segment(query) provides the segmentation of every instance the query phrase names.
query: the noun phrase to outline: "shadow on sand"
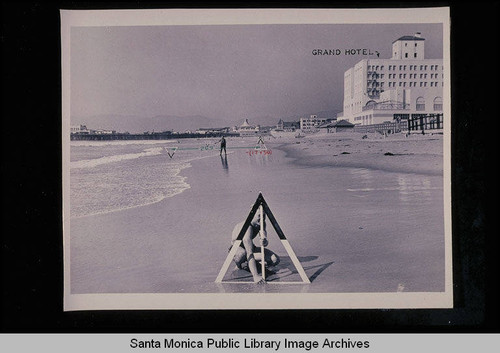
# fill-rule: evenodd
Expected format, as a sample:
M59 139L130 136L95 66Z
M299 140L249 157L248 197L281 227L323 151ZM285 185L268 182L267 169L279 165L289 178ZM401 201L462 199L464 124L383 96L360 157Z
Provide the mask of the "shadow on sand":
M297 270L293 262L289 256L282 256L280 262L276 267L266 268L265 278L269 282L279 282L285 280L295 281L300 282L301 280ZM318 259L318 256L299 256L298 258L308 276L311 283L325 270L334 263L333 261L322 264L313 265L311 266L304 266L304 263L310 262ZM252 281L252 276L248 270L238 270L236 269L232 272L230 280L235 281ZM261 266L257 266L259 273L261 273ZM313 270L315 270L313 274L309 274Z

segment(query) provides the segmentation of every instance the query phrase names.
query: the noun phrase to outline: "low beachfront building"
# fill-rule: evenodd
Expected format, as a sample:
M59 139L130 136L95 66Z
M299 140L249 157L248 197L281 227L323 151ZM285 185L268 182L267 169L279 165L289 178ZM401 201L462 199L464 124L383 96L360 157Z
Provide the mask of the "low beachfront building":
M305 133L310 133L317 132L320 126L332 121L334 119L320 118L316 116L318 115L310 115L310 117L308 118L300 118L300 130Z
M238 126L234 128L234 131L240 134L240 136L256 136L260 134L260 126L258 125L252 125L251 126L247 119L245 119L243 123L238 128Z
M299 129L300 129L300 122L286 122L281 119L280 119L277 124L275 129L274 130L276 131L293 132Z
M70 126L70 133L73 134L89 134L90 132L91 131L87 129L86 125L78 124L80 125L76 125Z
M228 133L230 129L228 128L230 127L226 127L222 128L200 128L196 130L196 133L201 134L215 134Z
M352 116L352 122L357 125L366 125L379 124L389 122L407 120L411 117L414 118L420 116L434 114L442 114L443 110L442 95L442 90L438 88L428 89L423 89L417 88L415 89L399 89L383 92L379 101L372 100L368 101L361 111Z
M97 130L93 130L93 133L100 135L103 135L108 134L108 135L112 134L116 134L116 130L109 130L99 129Z
M355 125L351 123L346 120L340 120L338 121L330 122L319 126L319 129L324 130L328 133L353 132L354 128Z

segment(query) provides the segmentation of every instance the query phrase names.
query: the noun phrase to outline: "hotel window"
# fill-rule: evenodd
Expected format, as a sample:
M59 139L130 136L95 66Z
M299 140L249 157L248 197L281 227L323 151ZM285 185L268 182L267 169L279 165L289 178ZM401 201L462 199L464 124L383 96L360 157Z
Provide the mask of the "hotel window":
M417 47L417 43L415 43L414 46Z
M420 87L423 87L423 82L420 82Z
M384 68L383 64L380 68L382 71Z
M408 58L408 53L405 53L405 58Z
M418 57L417 56L417 53L414 53L414 58Z
M399 68L399 70L402 70L402 67L404 66L400 65Z
M434 99L433 106L434 111L441 111L442 109L442 99L441 97L437 97Z
M425 101L423 97L418 97L416 101L416 110L419 111L425 111Z
M420 70L423 70L423 65L420 65Z

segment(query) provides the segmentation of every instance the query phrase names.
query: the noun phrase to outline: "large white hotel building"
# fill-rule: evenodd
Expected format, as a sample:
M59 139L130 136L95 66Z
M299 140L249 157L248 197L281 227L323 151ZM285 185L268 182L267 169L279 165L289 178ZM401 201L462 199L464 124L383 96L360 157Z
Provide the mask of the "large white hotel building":
M443 95L443 59L425 59L425 40L419 32L412 36L404 36L392 42L392 59L363 59L344 73L344 91L343 112L338 115L338 119L344 119L356 125L368 125L403 119L422 114L442 113L443 107L442 99Z

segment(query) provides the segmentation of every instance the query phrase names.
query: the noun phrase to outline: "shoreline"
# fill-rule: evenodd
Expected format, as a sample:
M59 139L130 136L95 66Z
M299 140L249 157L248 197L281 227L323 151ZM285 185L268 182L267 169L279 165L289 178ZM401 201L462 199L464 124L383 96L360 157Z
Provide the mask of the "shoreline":
M402 284L407 291L441 291L444 285L442 218L440 194L433 191L442 189L442 182L437 175L422 175L423 168L413 165L410 171L416 175L400 175L397 164L383 166L396 174L376 170L358 171L348 168L363 168L373 156L362 155L369 145L385 143L379 140L359 144L347 135L337 136L309 137L296 141L265 141L267 148L278 150L270 155L250 155L241 150L230 151L225 162L218 154L191 161L191 167L180 171L190 187L181 193L152 204L111 213L71 219L71 287L73 293L176 293L295 292L302 291L314 293L377 292L396 292ZM311 284L263 287L225 284L217 286L214 281L226 257L233 226L246 217L259 192L263 194L278 222L311 280ZM290 260L272 229L270 235L270 247L282 257L282 267L294 270ZM322 156L325 150L332 154L338 141L340 151L350 147L350 163L332 163L328 155ZM415 143L420 146L422 158L432 162L438 157L432 153L439 140L419 141ZM426 219L425 224L403 215L412 213ZM380 158L401 158L381 154ZM322 169L339 166L347 168ZM164 159L165 167L171 159Z

